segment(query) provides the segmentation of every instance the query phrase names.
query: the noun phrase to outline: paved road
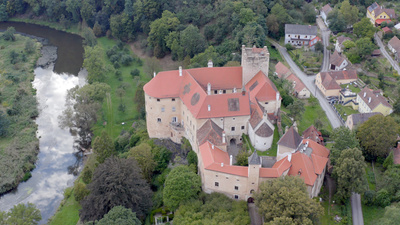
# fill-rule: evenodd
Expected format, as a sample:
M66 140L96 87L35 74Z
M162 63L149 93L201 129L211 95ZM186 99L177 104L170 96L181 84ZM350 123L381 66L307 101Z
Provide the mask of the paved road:
M353 193L351 197L352 216L353 224L354 225L364 225L361 203L361 199L360 194L356 193Z
M330 51L325 48L328 46L329 46L330 30L326 27L324 22L323 21L319 16L317 19L317 23L321 31L323 46L324 44L324 55L323 62L322 66L321 71L328 71L329 69L329 63L330 55Z
M258 213L258 209L255 205L254 203L248 203L248 209L251 220L251 225L261 225L263 224L261 215Z
M314 82L316 75L311 75L309 76L302 72L300 68L296 65L288 53L286 49L278 44L278 43L271 41L279 51L288 63L292 70L301 80L310 91L312 95L314 95L319 101L322 108L325 112L333 128L341 127L342 123L342 122L334 111L331 106L319 90L318 91Z
M394 69L400 74L400 69L399 64L395 61L393 59L388 53L385 48L381 40L377 34L374 35L375 40L380 48L381 53L386 57L391 64Z

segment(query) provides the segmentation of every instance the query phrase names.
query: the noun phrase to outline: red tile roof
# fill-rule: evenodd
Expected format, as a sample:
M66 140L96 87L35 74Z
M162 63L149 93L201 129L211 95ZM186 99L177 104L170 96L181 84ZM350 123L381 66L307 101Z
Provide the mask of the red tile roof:
M205 89L207 88L207 84L210 83L212 90L229 89L237 88L239 91L242 86L242 67L214 67L210 68L201 68L191 69L185 70L192 75L195 80Z
M389 27L385 27L381 29L384 31L382 32L387 33L391 33L392 31Z
M333 54L330 57L330 64L337 66L340 66L343 62L345 59L335 50Z
M326 90L330 90L341 89L341 88L335 80L326 72L320 72L321 80L322 85L323 85Z
M399 52L400 50L400 40L396 37L398 36L394 36L388 43L388 45L389 45L397 51Z
M322 7L321 11L322 11L325 13L326 17L329 13L330 11L331 13L332 9L329 4L326 4L326 5Z
M392 21L389 19L376 19L375 22L377 24L382 24L382 22L387 22L388 23Z
M208 141L218 146L227 144L222 142L223 133L223 129L221 128L210 119L208 119L203 125L200 129L197 130L197 136L198 142L200 145Z
M367 87L366 87L362 89L358 94L361 100L365 102L371 110L373 110L378 106L381 104L387 107L392 108L392 106L387 102L386 98L379 93L380 92L375 92L375 93L370 89ZM365 96L364 98L364 94L365 92Z
M295 82L294 89L297 93L301 92L304 88L306 88L304 84L298 77L293 74L289 75L286 79L291 81L294 82Z
M307 155L300 152L295 152L297 153L292 154L291 159L292 166L289 171L287 175L295 176L299 175L302 179L303 178L305 183L310 186L313 186L317 177L316 173L315 173L312 161Z
M321 132L317 130L314 126L315 125L311 125L311 126L304 131L303 130L302 137L305 139L310 139L315 141L320 144L323 142L323 138Z
M327 158L329 156L330 150L314 141L310 139L303 139L302 143L305 144L307 141L308 143L308 147L312 148L312 154L313 154L317 155L321 157L325 157Z
M323 171L328 161L328 158L324 157L321 157L317 155L313 154L311 154L311 158L313 163L314 168L314 172L319 175L322 174Z
M290 69L286 67L283 63L279 62L275 65L275 72L276 72L278 77L281 78L286 76L290 74L291 73Z

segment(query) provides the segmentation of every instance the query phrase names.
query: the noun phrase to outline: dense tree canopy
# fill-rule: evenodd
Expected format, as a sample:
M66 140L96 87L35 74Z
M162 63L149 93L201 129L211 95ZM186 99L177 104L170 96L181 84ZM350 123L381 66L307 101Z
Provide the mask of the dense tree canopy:
M385 157L388 153L389 149L395 145L396 140L399 129L398 125L392 117L380 115L375 115L361 125L360 126L357 133L357 137L360 141L361 146L364 153L369 160L373 160L377 157Z
M174 219L174 223L179 224L200 224L204 225L213 224L225 225L236 224L250 224L250 220L247 208L246 202L242 201L236 201L229 198L223 194L217 193L210 194L206 194L202 195L200 200L196 200L188 201L184 203L179 207L175 213Z
M153 172L155 169L157 164L154 160L154 156L152 152L152 149L150 145L146 143L141 143L141 144L132 148L129 153L129 157L131 157L135 159L138 163L138 164L142 171L144 178L148 180L149 181L151 181L151 177Z
M172 210L174 210L178 208L181 202L197 197L197 196L201 190L201 182L200 177L196 174L187 166L182 165L174 168L170 173L167 178L164 185L163 196L163 200L164 204Z
M365 17L358 22L354 24L353 29L354 34L358 36L358 37L362 37L373 38L373 36L375 32L376 29L370 21L370 19L366 17Z
M292 224L310 224L322 214L322 208L319 203L310 198L306 189L304 182L300 177L287 176L283 178L279 178L264 182L260 185L259 190L254 196L255 202L259 209L261 214L264 216L265 222L275 221L278 225L280 221L292 221Z
M388 225L397 224L400 220L400 208L397 204L397 206L387 206L385 209L385 210L384 214L381 219L378 220L377 225Z
M346 149L353 148L359 148L359 141L356 137L356 133L348 128L343 126L337 128L335 128L332 133L330 137L331 137L334 143L331 150L330 157L330 158L332 165L335 165L342 151Z
M352 192L361 193L365 190L364 183L365 168L366 166L362 152L357 148L347 149L342 151L338 159L334 168L334 173L337 177L338 187L338 196L343 200L349 198Z
M106 159L114 155L116 155L116 151L113 143L112 140L109 135L104 129L99 137L98 135L93 142L92 146L94 151L96 154L96 158L99 163L103 163Z
M335 9L329 13L327 19L329 23L329 29L333 30L332 31L332 32L337 33L345 30L346 28L346 20L345 20L343 15L339 10Z
M26 205L24 204L20 204L16 205L12 208L11 208L9 212L1 212L0 210L0 224L10 225L14 224L23 225L37 225L42 218L41 215L40 210L37 209L35 205L31 203L27 203Z
M132 212L133 211L122 206L114 206L107 214L106 213L102 219L95 223L97 225L140 225L142 224L138 218L136 217L136 213Z
M144 218L152 203L151 199L152 195L149 184L142 178L142 175L136 161L131 159L123 159L112 157L107 159L95 169L91 183L87 186L90 191L89 195L81 201L82 208L80 211L80 218L84 221L92 221L99 220L113 208L116 206L123 206L126 208L130 209L137 214L139 218Z

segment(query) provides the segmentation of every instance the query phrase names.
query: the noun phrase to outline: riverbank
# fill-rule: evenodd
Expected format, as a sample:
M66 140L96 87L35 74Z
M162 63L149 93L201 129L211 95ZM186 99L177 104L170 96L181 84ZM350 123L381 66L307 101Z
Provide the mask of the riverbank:
M33 88L31 83L34 78L33 70L40 55L41 44L35 40L15 33L15 41L7 41L1 38L0 43L0 111L3 115L2 124L2 129L6 128L6 134L0 137L0 194L6 193L17 187L20 182L28 180L31 176L30 171L35 168L35 164L39 150L39 141L36 136L37 130L37 126L34 120L38 115L36 96L36 92ZM29 39L33 42L32 50L27 51L25 46Z

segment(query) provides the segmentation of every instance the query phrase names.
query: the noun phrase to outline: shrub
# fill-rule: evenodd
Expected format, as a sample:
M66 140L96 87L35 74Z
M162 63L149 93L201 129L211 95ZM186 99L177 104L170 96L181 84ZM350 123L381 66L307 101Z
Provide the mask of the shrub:
M382 189L377 192L375 200L375 204L379 206L384 207L388 206L390 203L391 198L390 197L389 193L386 189Z
M130 73L132 77L139 76L140 75L140 71L136 68L132 70L131 71Z
M128 55L124 55L120 58L122 59L120 60L122 65L127 66L129 66L133 61L133 60L132 56Z
M74 187L74 196L76 201L80 202L85 197L89 194L89 190L87 189L85 184L78 182L77 182Z
M376 192L372 190L369 190L365 192L363 196L363 201L365 205L372 206L374 203Z

